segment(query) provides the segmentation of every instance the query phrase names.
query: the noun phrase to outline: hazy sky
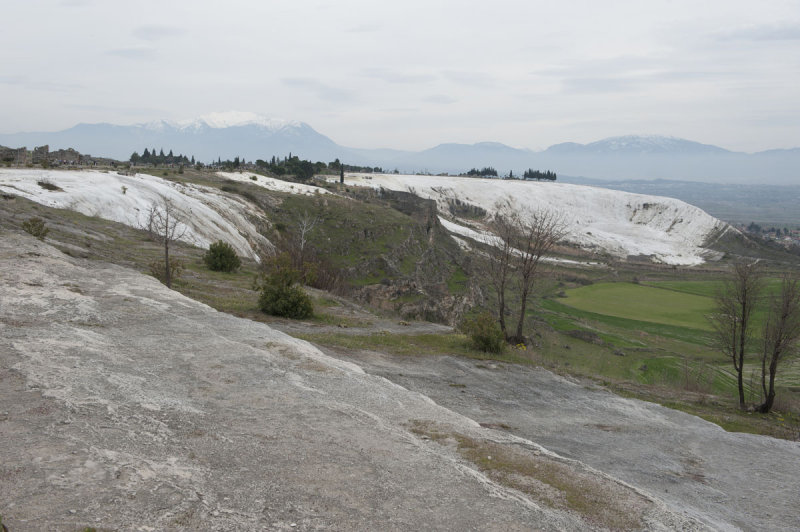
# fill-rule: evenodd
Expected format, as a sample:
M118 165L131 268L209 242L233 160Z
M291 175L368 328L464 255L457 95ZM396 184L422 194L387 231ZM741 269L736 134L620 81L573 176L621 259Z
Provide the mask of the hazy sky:
M563 141L589 142L609 136L646 133L672 135L743 151L800 146L800 0L699 0L425 1L384 2L373 0L304 1L208 0L11 0L2 3L3 29L0 35L0 132L61 130L81 122L139 123L158 119L186 119L216 111L239 110L306 122L343 146L424 149L443 142L495 141L536 150Z

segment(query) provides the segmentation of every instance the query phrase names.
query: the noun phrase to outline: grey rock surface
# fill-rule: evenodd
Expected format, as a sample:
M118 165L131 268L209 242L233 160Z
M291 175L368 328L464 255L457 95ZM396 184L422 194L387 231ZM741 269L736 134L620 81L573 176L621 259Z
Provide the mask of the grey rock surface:
M800 443L751 434L726 432L718 426L691 415L647 402L619 397L594 385L563 378L543 369L446 357L395 357L369 351L354 353L338 352L339 356L355 361L370 373L383 376L411 390L427 395L439 404L487 426L503 427L509 433L534 441L563 456L578 460L657 496L677 511L685 512L712 528L723 530L800 531Z
M700 529L695 519L666 507L660 500L581 463L556 456L528 440L482 427L471 419L434 403L429 397L363 371L358 365L327 356L306 342L298 341L265 325L225 315L167 289L153 279L121 267L71 258L26 235L5 231L0 240L0 512L9 530L79 530L89 526L102 530L586 530L601 526L572 510L552 508L487 476L452 447L410 429L422 423L532 455L545 455L577 477L605 487L640 517L641 529Z

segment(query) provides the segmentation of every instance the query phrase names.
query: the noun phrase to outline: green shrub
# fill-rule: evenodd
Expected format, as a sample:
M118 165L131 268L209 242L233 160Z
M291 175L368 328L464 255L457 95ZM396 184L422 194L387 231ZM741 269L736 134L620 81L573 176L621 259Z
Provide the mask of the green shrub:
M296 319L304 319L313 316L313 305L311 299L299 286L295 285L288 286L284 285L274 285L266 284L263 289L259 299L259 306L262 311L271 315Z
M472 343L475 348L485 352L496 353L502 353L505 348L505 340L501 328L491 313L485 311L477 315L464 321L461 326L462 331L469 337Z
M214 271L232 272L238 269L241 265L241 261L232 246L226 242L221 240L211 244L209 249L204 256L204 261L208 268Z
M301 275L299 271L291 265L291 258L285 253L272 259L265 266L270 273L264 274L256 281L256 286L261 292L259 299L259 308L265 313L277 316L298 319L310 318L313 314L313 304L309 296L297 285Z
M44 220L38 217L32 217L22 223L22 228L27 232L33 236L43 241L50 229L46 227Z

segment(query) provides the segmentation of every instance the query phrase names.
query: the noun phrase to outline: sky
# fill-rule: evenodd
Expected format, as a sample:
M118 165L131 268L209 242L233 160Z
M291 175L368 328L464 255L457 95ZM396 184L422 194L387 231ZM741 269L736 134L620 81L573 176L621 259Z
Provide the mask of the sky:
M616 135L651 134L675 136L745 152L800 146L800 0L636 0L583 0L405 1L349 0L325 1L185 0L7 0L2 7L4 22L0 40L0 133L62 130L79 123L133 124L161 119L184 120L214 112L237 110L307 123L342 146L422 150L446 142L501 142L518 148L541 149L560 142L589 142Z

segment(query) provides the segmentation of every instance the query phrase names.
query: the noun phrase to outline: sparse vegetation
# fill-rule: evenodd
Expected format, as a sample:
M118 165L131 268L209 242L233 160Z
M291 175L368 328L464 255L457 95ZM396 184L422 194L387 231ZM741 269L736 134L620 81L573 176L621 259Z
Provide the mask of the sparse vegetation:
M505 339L502 331L496 319L488 311L484 311L473 317L467 319L462 323L461 328L470 339L474 347L479 350L491 353L502 353L505 347Z
M49 228L47 228L44 220L39 217L32 217L22 223L23 230L40 240L44 240L49 232Z
M42 188L49 191L61 191L62 189L58 186L47 179L43 179L36 182Z
M167 272L163 259L150 262L149 266L149 270L152 276L156 278L163 283L167 285L167 279L170 279L170 285L175 280L179 279L185 268L183 262L172 258L169 263L169 272Z
M458 453L494 481L527 494L534 500L553 508L575 511L589 524L615 530L640 529L646 503L644 498L620 484L614 483L588 471L584 471L566 461L542 453L538 450L502 444L471 437L431 422L414 421L409 429L412 433L426 437L439 444L454 446Z

